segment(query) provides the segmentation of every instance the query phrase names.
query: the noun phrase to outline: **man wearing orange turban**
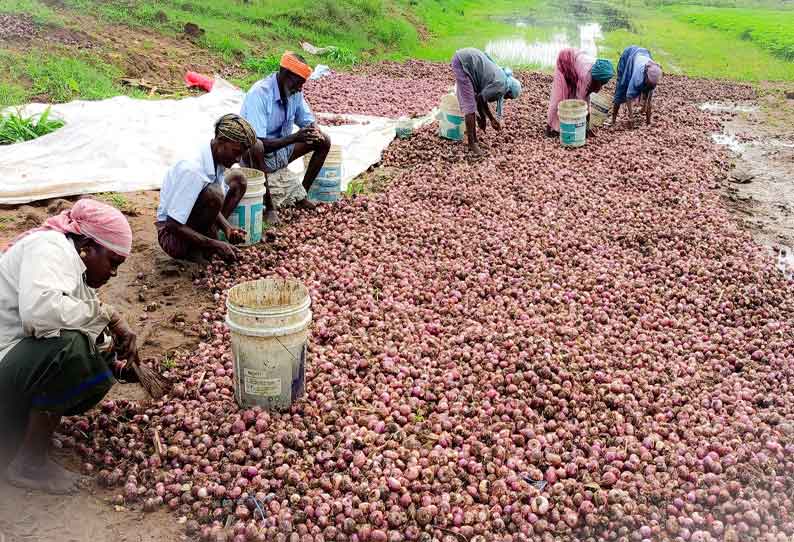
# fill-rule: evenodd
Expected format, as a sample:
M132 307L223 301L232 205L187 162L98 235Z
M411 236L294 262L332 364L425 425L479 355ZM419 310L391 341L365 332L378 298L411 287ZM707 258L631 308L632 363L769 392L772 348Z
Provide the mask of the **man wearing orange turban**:
M300 208L313 208L314 204L308 201L307 194L320 171L331 147L330 137L315 127L315 119L301 91L312 71L301 56L286 51L281 59L279 71L255 83L245 96L240 114L253 126L257 134L258 142L252 150L247 165L271 173L281 170L300 157L312 153L303 181L288 189L288 193L281 198L284 204L293 203ZM265 199L266 209L265 220L272 224L278 220L268 184ZM299 130L293 134L293 125L297 125Z

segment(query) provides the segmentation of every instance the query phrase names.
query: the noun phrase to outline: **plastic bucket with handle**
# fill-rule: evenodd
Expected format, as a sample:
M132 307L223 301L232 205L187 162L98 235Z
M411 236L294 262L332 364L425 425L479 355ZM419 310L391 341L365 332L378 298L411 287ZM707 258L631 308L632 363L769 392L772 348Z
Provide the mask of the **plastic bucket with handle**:
M230 330L233 358L235 398L242 409L257 406L273 410L288 409L292 403L303 396L305 388L305 368L309 336L309 327L312 320L311 301L308 290L302 283L294 279L269 278L239 283L229 290L226 303L227 309L226 323Z
M558 114L560 125L560 141L563 146L568 147L579 147L585 145L586 139L588 107L587 102L580 100L564 100L558 104Z

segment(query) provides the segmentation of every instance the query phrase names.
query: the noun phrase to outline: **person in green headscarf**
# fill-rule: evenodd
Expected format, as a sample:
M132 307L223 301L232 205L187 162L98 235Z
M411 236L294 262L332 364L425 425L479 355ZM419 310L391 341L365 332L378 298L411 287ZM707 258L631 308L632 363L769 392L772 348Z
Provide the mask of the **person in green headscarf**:
M556 136L559 132L558 104L564 100L571 99L579 99L588 102L592 93L598 93L601 89L614 75L614 67L609 60L601 59L595 60L584 52L568 47L560 52L557 59L548 111L546 132L548 136Z

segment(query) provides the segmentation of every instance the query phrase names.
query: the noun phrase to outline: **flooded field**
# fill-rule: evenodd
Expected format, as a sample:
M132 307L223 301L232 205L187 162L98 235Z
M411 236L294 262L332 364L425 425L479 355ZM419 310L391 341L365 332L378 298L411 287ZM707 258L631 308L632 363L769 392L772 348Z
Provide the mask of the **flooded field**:
M601 42L607 33L616 30L631 30L632 26L627 13L609 4L601 2L570 1L552 4L541 4L527 9L527 13L496 17L495 19L515 29L514 35L507 33L504 38L491 40L486 45L486 51L495 58L503 62L515 64L537 66L545 68L552 67L560 50L569 47L575 47L583 50L592 56L597 56ZM527 28L536 31L541 37L534 39L528 39L521 34L526 34Z

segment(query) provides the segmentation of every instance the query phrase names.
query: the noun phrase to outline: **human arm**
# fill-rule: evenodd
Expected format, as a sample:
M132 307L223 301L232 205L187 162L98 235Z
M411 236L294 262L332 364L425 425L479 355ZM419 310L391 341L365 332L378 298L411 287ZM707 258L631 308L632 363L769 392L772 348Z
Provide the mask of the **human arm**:
M117 310L113 309L110 321L108 325L108 329L113 336L114 342L114 349L121 360L131 363L138 363L139 359L137 343L137 336L123 317Z
M621 104L617 103L613 103L612 123L611 121L612 126L615 126L617 121L618 114L620 110Z
M465 116L465 120L468 143L469 150L472 156L477 157L482 156L482 152L478 144L477 140L475 122L475 113L470 113Z
M246 231L243 229L233 227L228 221L228 220L222 213L218 213L216 220L216 224L218 227L224 234L231 244L238 244L244 242L246 237Z
M271 94L263 88L256 86L245 95L240 113L253 127L259 140L262 144L264 154L271 154L283 148L298 142L300 132L281 137L267 137L272 131L270 125L274 107L285 107L278 103L274 103Z
M176 220L169 216L166 221L165 227L173 233L186 240L194 246L210 251L218 253L224 260L231 261L235 260L237 256L238 250L230 244L219 240L208 237L196 231L186 224L182 224Z
M646 100L645 109L646 119L646 123L649 127L651 125L652 111L652 93L648 93Z

